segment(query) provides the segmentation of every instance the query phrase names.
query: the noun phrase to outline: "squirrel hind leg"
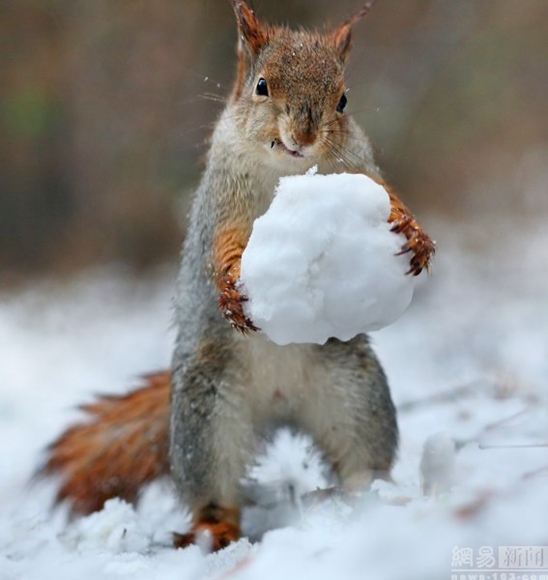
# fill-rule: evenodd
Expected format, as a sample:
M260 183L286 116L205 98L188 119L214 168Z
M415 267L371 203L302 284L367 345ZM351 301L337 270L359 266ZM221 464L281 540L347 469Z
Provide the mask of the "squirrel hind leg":
M89 414L89 420L70 427L48 448L46 460L36 477L58 476L60 484L55 503L68 501L71 515L85 515L101 509L108 499L119 497L129 502L135 502L144 486L156 479L169 473L168 448L170 372L162 372L145 376L145 385L123 396L106 396L82 408Z
M388 479L396 455L398 443L398 430L396 410L392 401L386 377L366 337L362 335L344 343L333 338L323 346L321 352L326 359L334 362L325 378L326 382L322 390L322 413L312 404L306 406L301 415L301 427L308 432L325 455L341 485L351 491L366 489L375 478Z

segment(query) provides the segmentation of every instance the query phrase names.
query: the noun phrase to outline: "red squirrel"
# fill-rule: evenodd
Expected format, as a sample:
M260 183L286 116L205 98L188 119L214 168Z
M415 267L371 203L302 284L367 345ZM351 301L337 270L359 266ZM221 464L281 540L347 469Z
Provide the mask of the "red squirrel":
M192 510L192 530L177 537L177 545L185 546L206 532L215 550L241 537L240 516L243 501L240 482L254 456L258 439L271 427L287 424L309 433L325 455L343 487L355 489L368 485L374 477L389 475L398 445L397 419L386 378L365 334L346 342L331 338L325 345L308 344L277 346L260 333L245 313L239 285L240 261L255 219L267 210L280 176L302 174L315 165L320 173L363 173L385 186L390 195L392 230L406 237L402 252L409 255L409 276L427 268L435 246L403 203L386 185L373 159L370 142L346 110L345 68L350 52L353 26L369 11L372 1L336 28L320 32L264 25L243 0L231 0L238 28L238 66L233 90L214 128L206 167L194 198L178 281L175 316L178 331L171 370L144 377L144 386L124 396L105 397L84 407L90 419L68 429L50 448L44 472L60 476L59 500L69 500L73 512L85 514L101 508L106 499L117 496L134 502L144 485L160 476L170 475L182 502Z

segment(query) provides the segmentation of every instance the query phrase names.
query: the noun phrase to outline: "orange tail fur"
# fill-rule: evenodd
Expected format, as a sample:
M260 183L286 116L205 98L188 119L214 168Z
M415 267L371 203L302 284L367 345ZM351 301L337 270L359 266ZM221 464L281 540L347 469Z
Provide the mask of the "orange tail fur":
M90 415L90 421L74 425L67 430L50 446L46 463L41 470L42 474L60 476L61 484L56 501L69 500L72 514L88 514L102 508L105 501L113 497L119 497L130 502L134 502L145 484L163 475L169 474L168 448L170 373L166 371L145 376L146 385L123 396L105 396L91 404L83 405L82 409Z

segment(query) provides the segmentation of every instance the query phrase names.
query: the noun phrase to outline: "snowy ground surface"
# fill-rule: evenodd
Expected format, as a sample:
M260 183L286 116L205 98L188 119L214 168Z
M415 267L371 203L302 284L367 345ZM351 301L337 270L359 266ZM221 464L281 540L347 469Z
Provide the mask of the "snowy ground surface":
M293 515L292 522L267 533L255 544L245 539L216 554L204 556L197 546L177 551L169 547L169 532L183 529L186 518L167 485L153 485L137 508L113 500L102 512L67 524L64 510L49 510L55 484L28 484L45 445L80 415L74 407L98 392L125 392L139 374L168 365L172 338L170 304L175 271L162 271L153 279L139 281L114 268L90 272L68 282L42 281L16 294L0 294L0 579L204 579L301 579L436 580L473 578L462 570L473 567L500 579L492 572L507 565L524 565L522 549L506 547L548 546L548 390L548 234L539 221L516 233L515 225L498 222L496 227L483 223L454 227L433 222L428 229L439 242L435 272L415 296L414 303L398 322L372 336L388 375L399 411L401 445L393 483L376 483L353 510L338 499L308 507L297 501L274 510L262 506L245 514L249 531ZM306 449L306 443L282 433L266 458L262 458L251 474L263 481L271 497L289 498L288 489L309 490L323 483L322 469L316 456ZM429 450L422 463L427 478L426 487L440 493L423 495L421 463L425 441Z

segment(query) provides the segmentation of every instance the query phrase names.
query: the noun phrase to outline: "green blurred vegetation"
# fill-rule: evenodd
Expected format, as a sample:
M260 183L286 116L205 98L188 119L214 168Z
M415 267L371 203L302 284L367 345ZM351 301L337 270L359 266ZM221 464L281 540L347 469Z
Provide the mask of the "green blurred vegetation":
M177 259L189 194L198 180L207 137L231 84L236 35L231 10L226 0L0 0L0 267L4 273L37 273L54 269L60 271L115 260L139 267ZM539 212L548 209L546 186L548 174L548 3L544 0L411 0L379 0L366 20L356 26L354 50L349 72L349 108L370 134L387 177L417 213L431 212L464 221L471 212ZM325 23L336 24L359 8L361 0L342 0L335 5L327 0L254 0L256 14L268 21L320 27Z

